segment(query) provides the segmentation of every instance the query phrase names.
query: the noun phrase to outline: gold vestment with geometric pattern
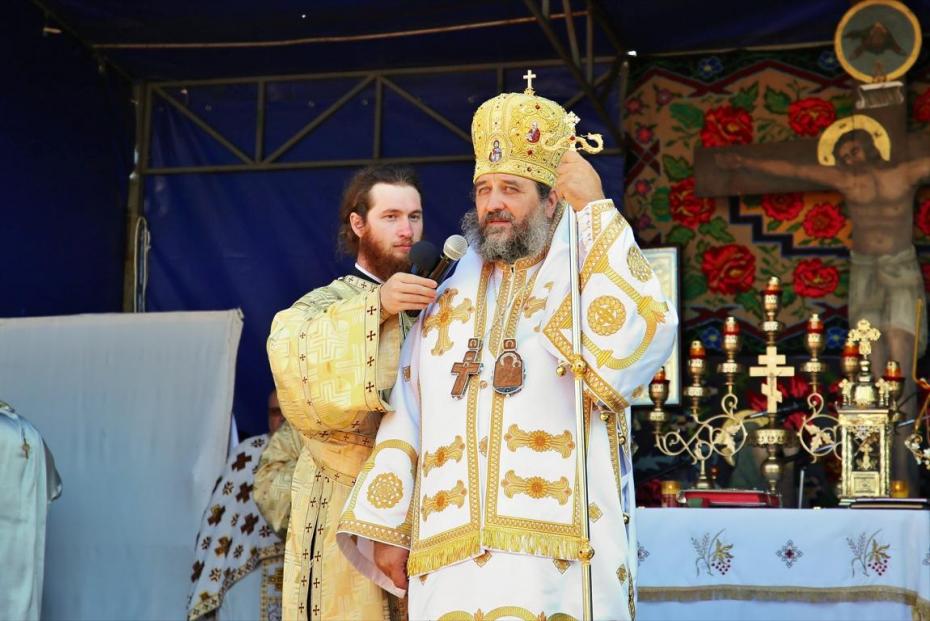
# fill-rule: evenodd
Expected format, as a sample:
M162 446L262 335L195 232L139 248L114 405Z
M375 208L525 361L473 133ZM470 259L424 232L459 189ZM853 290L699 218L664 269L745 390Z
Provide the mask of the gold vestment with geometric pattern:
M286 538L283 595L283 618L288 621L388 619L388 603L385 592L356 571L338 550L335 539L335 526L358 473L370 453L381 417L388 409L387 400L396 373L401 345L409 320L404 313L381 322L379 286L351 275L311 292L274 317L268 342L268 354L282 412L292 427L300 433L303 445L292 479L290 520Z

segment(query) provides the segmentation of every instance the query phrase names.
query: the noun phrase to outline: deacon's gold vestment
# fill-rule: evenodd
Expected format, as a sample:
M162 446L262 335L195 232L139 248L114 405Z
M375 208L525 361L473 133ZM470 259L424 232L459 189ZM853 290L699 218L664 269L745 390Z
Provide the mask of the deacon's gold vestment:
M290 425L300 433L303 446L293 475L291 491L291 514L286 537L283 594L283 618L287 621L319 620L323 619L364 620L387 618L387 596L379 587L358 573L338 550L334 528L359 471L369 455L396 374L402 340L409 322L404 313L382 322L378 285L354 276L345 276L300 298L290 309L279 312L273 320L267 347L281 408Z

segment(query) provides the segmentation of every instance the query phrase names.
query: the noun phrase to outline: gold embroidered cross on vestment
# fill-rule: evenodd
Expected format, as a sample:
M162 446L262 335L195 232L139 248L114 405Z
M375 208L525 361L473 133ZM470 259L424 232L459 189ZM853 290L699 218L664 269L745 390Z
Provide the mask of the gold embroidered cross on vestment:
M450 288L441 295L438 301L438 310L424 321L423 328L423 336L426 337L434 328L438 333L436 342L430 353L435 356L440 356L451 349L454 344L449 335L449 328L455 319L465 324L470 318L474 310L473 302L466 298L457 306L453 308L453 300L458 293L458 289Z

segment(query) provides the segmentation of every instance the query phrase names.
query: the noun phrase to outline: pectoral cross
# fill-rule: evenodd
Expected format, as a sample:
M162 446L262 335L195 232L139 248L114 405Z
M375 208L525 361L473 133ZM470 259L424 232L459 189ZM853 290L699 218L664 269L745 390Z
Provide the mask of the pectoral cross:
M795 368L788 366L777 366L786 363L786 356L778 354L777 347L773 346L767 346L765 355L758 356L758 361L762 366L750 367L750 373L751 377L765 377L766 381L762 386L762 394L767 397L767 413L775 414L783 398L781 393L778 389L777 382L777 377L794 377Z
M477 361L481 345L481 339L472 337L468 340L468 349L465 353L462 361L455 362L452 366L451 373L458 375L451 391L451 396L456 399L461 399L464 395L471 377L477 375L481 372L483 364Z
M23 441L22 448L25 457L28 461L30 450L30 446L26 440L24 439Z

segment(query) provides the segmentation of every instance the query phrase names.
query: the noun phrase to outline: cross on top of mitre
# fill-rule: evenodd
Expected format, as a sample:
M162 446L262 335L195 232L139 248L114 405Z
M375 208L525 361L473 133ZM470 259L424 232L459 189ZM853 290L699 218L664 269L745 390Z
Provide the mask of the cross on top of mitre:
M848 338L853 342L858 342L860 355L867 357L871 354L872 343L878 340L882 333L876 328L872 327L869 321L865 319L862 319L857 322L857 327L849 331Z
M533 78L539 77L530 69L522 77L527 83L527 87L524 92L525 94L529 95L533 95L535 92L532 85Z

